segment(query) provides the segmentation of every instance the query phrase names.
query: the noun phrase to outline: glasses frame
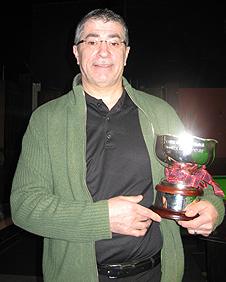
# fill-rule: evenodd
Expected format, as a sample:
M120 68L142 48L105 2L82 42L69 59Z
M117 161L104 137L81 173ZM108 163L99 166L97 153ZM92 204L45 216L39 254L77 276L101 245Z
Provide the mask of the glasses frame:
M102 42L106 42L106 43L108 47L112 45L109 45L109 42L111 41L107 40L96 40L97 44L92 46L94 47L96 46L97 48ZM76 45L77 46L80 44L88 42L88 40L84 39L80 40ZM123 44L127 47L126 41L124 40L119 42L121 44ZM91 46L93 45L89 45Z

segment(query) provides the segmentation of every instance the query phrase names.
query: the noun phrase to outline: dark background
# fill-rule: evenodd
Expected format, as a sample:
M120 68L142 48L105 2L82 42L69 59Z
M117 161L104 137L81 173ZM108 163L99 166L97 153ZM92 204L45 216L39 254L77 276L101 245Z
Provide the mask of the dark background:
M56 88L61 90L70 88L72 77L78 72L72 52L74 29L81 17L94 8L109 8L122 15L128 24L129 30L131 50L130 57L125 72L128 79L139 87L150 87L168 84L174 82L179 83L180 87L225 87L226 65L225 41L226 25L225 10L223 4L219 4L220 1L212 1L208 3L204 1L153 1L143 0L137 1L115 0L89 1L85 0L77 1L54 1L34 1L22 7L23 1L18 4L9 5L0 10L3 14L1 18L3 22L1 26L4 30L5 36L3 43L5 49L3 62L6 74L28 72L32 74L34 80L41 81L43 87Z
M169 102L186 122L184 115L186 108L183 102L189 97L190 102L194 95L189 94L194 92L199 99L194 101L195 108L191 102L189 113L191 108L197 109L194 129L195 134L207 138L218 138L220 142L216 160L212 168L213 174L225 174L226 156L226 130L225 125L226 115L225 111L226 99L226 17L223 2L213 1L209 3L202 1L156 1L102 0L56 1L35 1L3 4L0 11L1 41L0 75L1 79L0 106L0 139L1 161L0 175L1 179L0 202L8 201L12 180L21 146L21 140L32 112L32 83L39 83L41 88L38 98L38 105L66 93L71 87L72 79L79 71L72 53L74 30L81 17L91 10L97 8L109 8L122 15L128 24L131 50L125 72L125 76L135 87L161 97ZM211 125L211 130L203 130ZM211 88L213 91L204 91Z

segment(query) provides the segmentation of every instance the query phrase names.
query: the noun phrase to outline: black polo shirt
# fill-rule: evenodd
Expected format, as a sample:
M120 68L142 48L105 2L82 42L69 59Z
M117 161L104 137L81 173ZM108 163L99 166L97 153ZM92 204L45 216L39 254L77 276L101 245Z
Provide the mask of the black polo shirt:
M134 195L143 194L144 198L141 203L144 207L150 207L153 199L153 187L150 160L141 130L138 115L138 109L129 97L125 91L115 105L110 111L101 99L96 99L86 93L87 113L87 148L86 152L87 166L87 184L94 201L112 198L121 195ZM162 248L162 240L158 223L154 221L144 237L139 237L129 236L113 233L113 238L109 240L100 240L96 242L96 253L98 263L109 263L130 261L134 259L138 260L142 260L155 254Z

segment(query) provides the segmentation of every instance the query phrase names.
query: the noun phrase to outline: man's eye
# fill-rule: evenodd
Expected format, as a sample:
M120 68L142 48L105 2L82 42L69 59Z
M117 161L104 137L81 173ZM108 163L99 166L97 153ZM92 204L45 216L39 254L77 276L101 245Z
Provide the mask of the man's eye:
M87 41L87 44L91 46L93 46L97 44L97 41L93 40L89 41Z
M115 47L119 46L119 42L109 42L111 46Z

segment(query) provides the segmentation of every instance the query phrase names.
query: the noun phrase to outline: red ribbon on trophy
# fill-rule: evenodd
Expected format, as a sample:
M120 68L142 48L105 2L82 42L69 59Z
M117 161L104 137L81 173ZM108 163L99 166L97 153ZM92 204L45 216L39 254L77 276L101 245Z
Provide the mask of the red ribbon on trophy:
M183 182L185 185L193 187L198 189L199 188L203 189L210 185L213 187L214 192L217 196L224 197L224 193L221 189L219 185L214 181L212 177L208 172L205 165L200 166L196 164L186 163L182 163L174 162L171 166L167 167L165 167L165 175L168 182L173 183Z

